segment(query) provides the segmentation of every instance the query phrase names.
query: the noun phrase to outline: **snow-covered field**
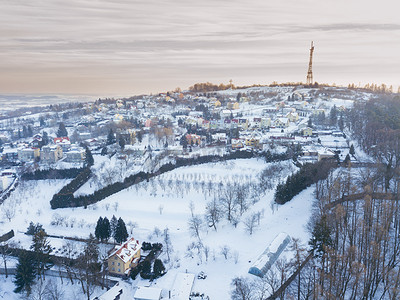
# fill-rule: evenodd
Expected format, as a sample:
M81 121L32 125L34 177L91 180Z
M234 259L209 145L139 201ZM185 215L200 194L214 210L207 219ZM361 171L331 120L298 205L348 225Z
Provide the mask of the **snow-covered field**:
M196 274L202 270L209 275L205 280L195 280L193 291L204 293L212 299L230 299L231 279L237 276L252 276L247 273L251 264L280 232L284 232L306 244L309 238L305 226L311 214L313 199L313 187L304 191L290 202L282 206L270 206L273 199L273 189L260 194L260 200L254 204L242 215L236 228L225 219L217 225L217 231L204 224L200 234L203 245L209 247L209 255L207 260L203 252L199 255L195 249L188 251L188 245L199 240L191 235L188 226L188 221L191 215L191 207L195 215L204 216L206 203L212 200L215 193L221 185L256 184L260 173L268 165L261 159L254 158L179 168L146 182L135 185L85 209L81 208L51 210L49 202L52 197L67 181L63 180L50 180L26 182L20 185L12 195L3 205L15 209L15 214L9 222L3 213L0 233L13 229L16 233L14 240L27 249L31 241L23 234L31 221L42 224L47 233L67 236L88 237L89 233L93 233L98 218L107 216L110 220L113 215L123 219L127 225L128 232L141 241L156 242L163 240L159 233L168 227L173 248L172 259L167 265L168 274L152 283L166 290L170 289L178 272L188 272ZM244 220L254 212L260 212L261 217L260 224L250 236L245 229ZM282 174L275 174L276 178L285 177L296 168L289 162L282 162L283 166ZM222 247L227 247L229 251L227 259L221 254ZM60 225L50 225L53 220L62 218ZM161 259L166 259L166 254L162 253ZM142 286L148 282L138 282Z

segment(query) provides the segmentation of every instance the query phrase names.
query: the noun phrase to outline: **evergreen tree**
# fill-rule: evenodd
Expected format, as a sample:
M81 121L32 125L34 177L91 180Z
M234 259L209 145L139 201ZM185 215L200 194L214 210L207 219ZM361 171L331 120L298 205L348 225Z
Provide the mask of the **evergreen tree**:
M24 138L28 136L27 128L24 124L23 127L22 134Z
M47 145L49 142L49 137L47 132L45 131L43 131L42 142L42 146Z
M107 136L107 145L110 145L115 143L116 142L115 135L111 127Z
M350 145L349 154L353 156L355 155L355 149L353 144Z
M91 166L95 163L94 162L93 156L90 150L86 145L85 148L85 162L87 166Z
M337 114L338 112L335 104L331 109L330 114L330 125L334 126L335 125L337 124Z
M33 135L33 130L31 126L29 125L28 124L27 131L27 135L28 137L32 137Z
M19 256L17 265L16 269L15 280L13 281L16 286L14 290L15 293L19 293L26 292L29 296L31 292L31 288L35 281L35 276L36 274L35 269L34 260L31 253L25 251L21 251Z
M327 249L325 248L330 247L332 247L333 243L333 242L330 235L331 235L331 231L327 223L326 216L327 215L323 215L319 221L315 224L312 234L311 240L309 242L310 247L311 245L311 250L314 251L314 256L317 257L321 257L325 253Z
M180 145L182 145L184 150L186 150L188 145L188 143L185 135L183 135L180 140Z
M113 238L115 235L116 229L118 221L118 219L114 216L116 215L113 215L110 221L110 225L111 235Z
M145 273L150 273L151 271L151 264L149 260L145 260L143 263L142 268L142 272Z
M100 217L99 218L96 225L95 232L95 236L98 240L105 241L103 240L108 240L110 236L110 223L107 217L104 218Z
M37 274L41 279L45 277L44 271L48 269L53 265L51 261L50 254L52 250L46 234L43 230L41 230L34 234L32 240L32 244L30 248L34 254L34 262L36 269Z
M307 126L311 128L312 128L312 120L310 117L308 120L308 125Z
M97 222L95 230L95 236L99 241L102 238L103 234L102 232L103 228L103 218L100 216Z
M344 127L344 125L343 114L340 114L340 117L338 121L338 125L340 130L343 131Z
M103 220L102 235L102 239L106 240L106 241L110 238L111 234L110 222L106 216Z
M165 267L160 259L157 259L154 261L153 272L156 278L159 277L163 276L165 273Z
M348 153L345 158L344 163L346 166L349 162L350 164L351 158L350 160L350 156Z
M101 155L103 156L107 155L107 147L103 147L101 151Z
M138 138L139 143L141 143L143 138L143 135L141 131L138 131L136 134L137 140Z
M40 127L44 127L46 124L44 119L42 115L39 119L40 125Z
M123 150L126 144L126 142L124 138L122 137L120 137L119 140L119 144L122 150Z
M65 124L62 122L59 123L59 128L57 132L57 137L67 137L68 135L68 133L65 127Z
M39 223L34 224L33 222L30 222L29 227L28 226L26 234L29 235L34 235L39 232L41 231L45 232L45 230L44 230L42 225Z
M114 238L117 243L121 243L126 241L128 237L126 226L122 218L119 218L117 224L115 231Z

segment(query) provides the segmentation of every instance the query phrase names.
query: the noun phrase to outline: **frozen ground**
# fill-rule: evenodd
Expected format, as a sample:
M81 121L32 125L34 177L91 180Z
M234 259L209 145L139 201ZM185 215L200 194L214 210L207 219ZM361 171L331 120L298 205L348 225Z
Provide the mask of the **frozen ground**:
M206 280L195 280L193 290L209 295L211 299L230 299L231 279L237 276L253 276L246 274L251 264L281 231L306 243L309 237L305 227L311 213L313 194L313 188L309 188L285 205L273 208L270 204L273 198L273 190L266 191L256 203L241 217L241 221L236 228L225 220L218 224L217 231L204 225L200 235L203 245L211 249L207 260L202 252L200 256L196 250L188 251L188 246L193 242L197 242L197 238L191 236L187 226L191 214L190 203L194 205L193 214L203 216L207 202L211 200L219 185L225 185L228 181L232 184L252 184L258 182L258 175L267 165L262 159L242 159L220 163L212 163L196 166L179 168L152 180L148 183L144 182L109 197L104 200L85 209L81 208L51 210L49 202L53 194L59 190L67 181L63 180L49 180L23 183L4 203L4 207L15 207L15 214L9 222L2 211L1 232L13 229L16 233L14 240L24 247L30 247L30 240L23 233L31 221L41 223L48 233L71 236L86 237L94 230L97 219L101 216L110 218L114 215L123 219L127 225L128 232L141 241L157 242L163 240L155 228L160 230L169 229L173 248L172 261L167 264L168 273L153 284L166 290L171 288L177 272L190 272L195 274L204 270L208 275ZM243 221L253 212L260 212L262 217L259 225L251 236L246 232ZM285 177L295 168L290 162L282 162L284 167L281 174L275 174L276 178ZM230 250L226 260L221 253L221 248L226 246ZM63 219L58 226L51 225L52 220ZM143 285L148 282L139 279L138 284ZM160 258L166 260L165 252Z

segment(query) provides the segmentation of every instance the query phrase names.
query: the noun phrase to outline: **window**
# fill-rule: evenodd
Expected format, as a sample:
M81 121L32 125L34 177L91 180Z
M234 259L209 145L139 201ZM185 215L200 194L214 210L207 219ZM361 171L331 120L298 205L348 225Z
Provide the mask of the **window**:
M115 271L115 268L112 268L112 271Z
M120 266L120 263L118 263L118 266Z
M114 265L114 262L112 262L112 265Z
M118 269L118 272L121 272L121 269Z

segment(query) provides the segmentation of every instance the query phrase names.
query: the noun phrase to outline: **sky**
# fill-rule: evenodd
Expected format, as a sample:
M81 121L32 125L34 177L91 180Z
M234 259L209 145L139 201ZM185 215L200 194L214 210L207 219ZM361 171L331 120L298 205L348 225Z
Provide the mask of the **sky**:
M366 0L271 0L147 0L143 1L131 0L2 0L0 6L0 93L53 93L111 95L129 95L155 93L169 91L178 87L185 89L197 82L227 83L232 79L234 85L268 84L272 82L306 82L310 43L314 40L315 47L313 65L314 80L320 83L348 84L383 83L396 86L400 83L400 19L398 15L400 4L397 0Z

